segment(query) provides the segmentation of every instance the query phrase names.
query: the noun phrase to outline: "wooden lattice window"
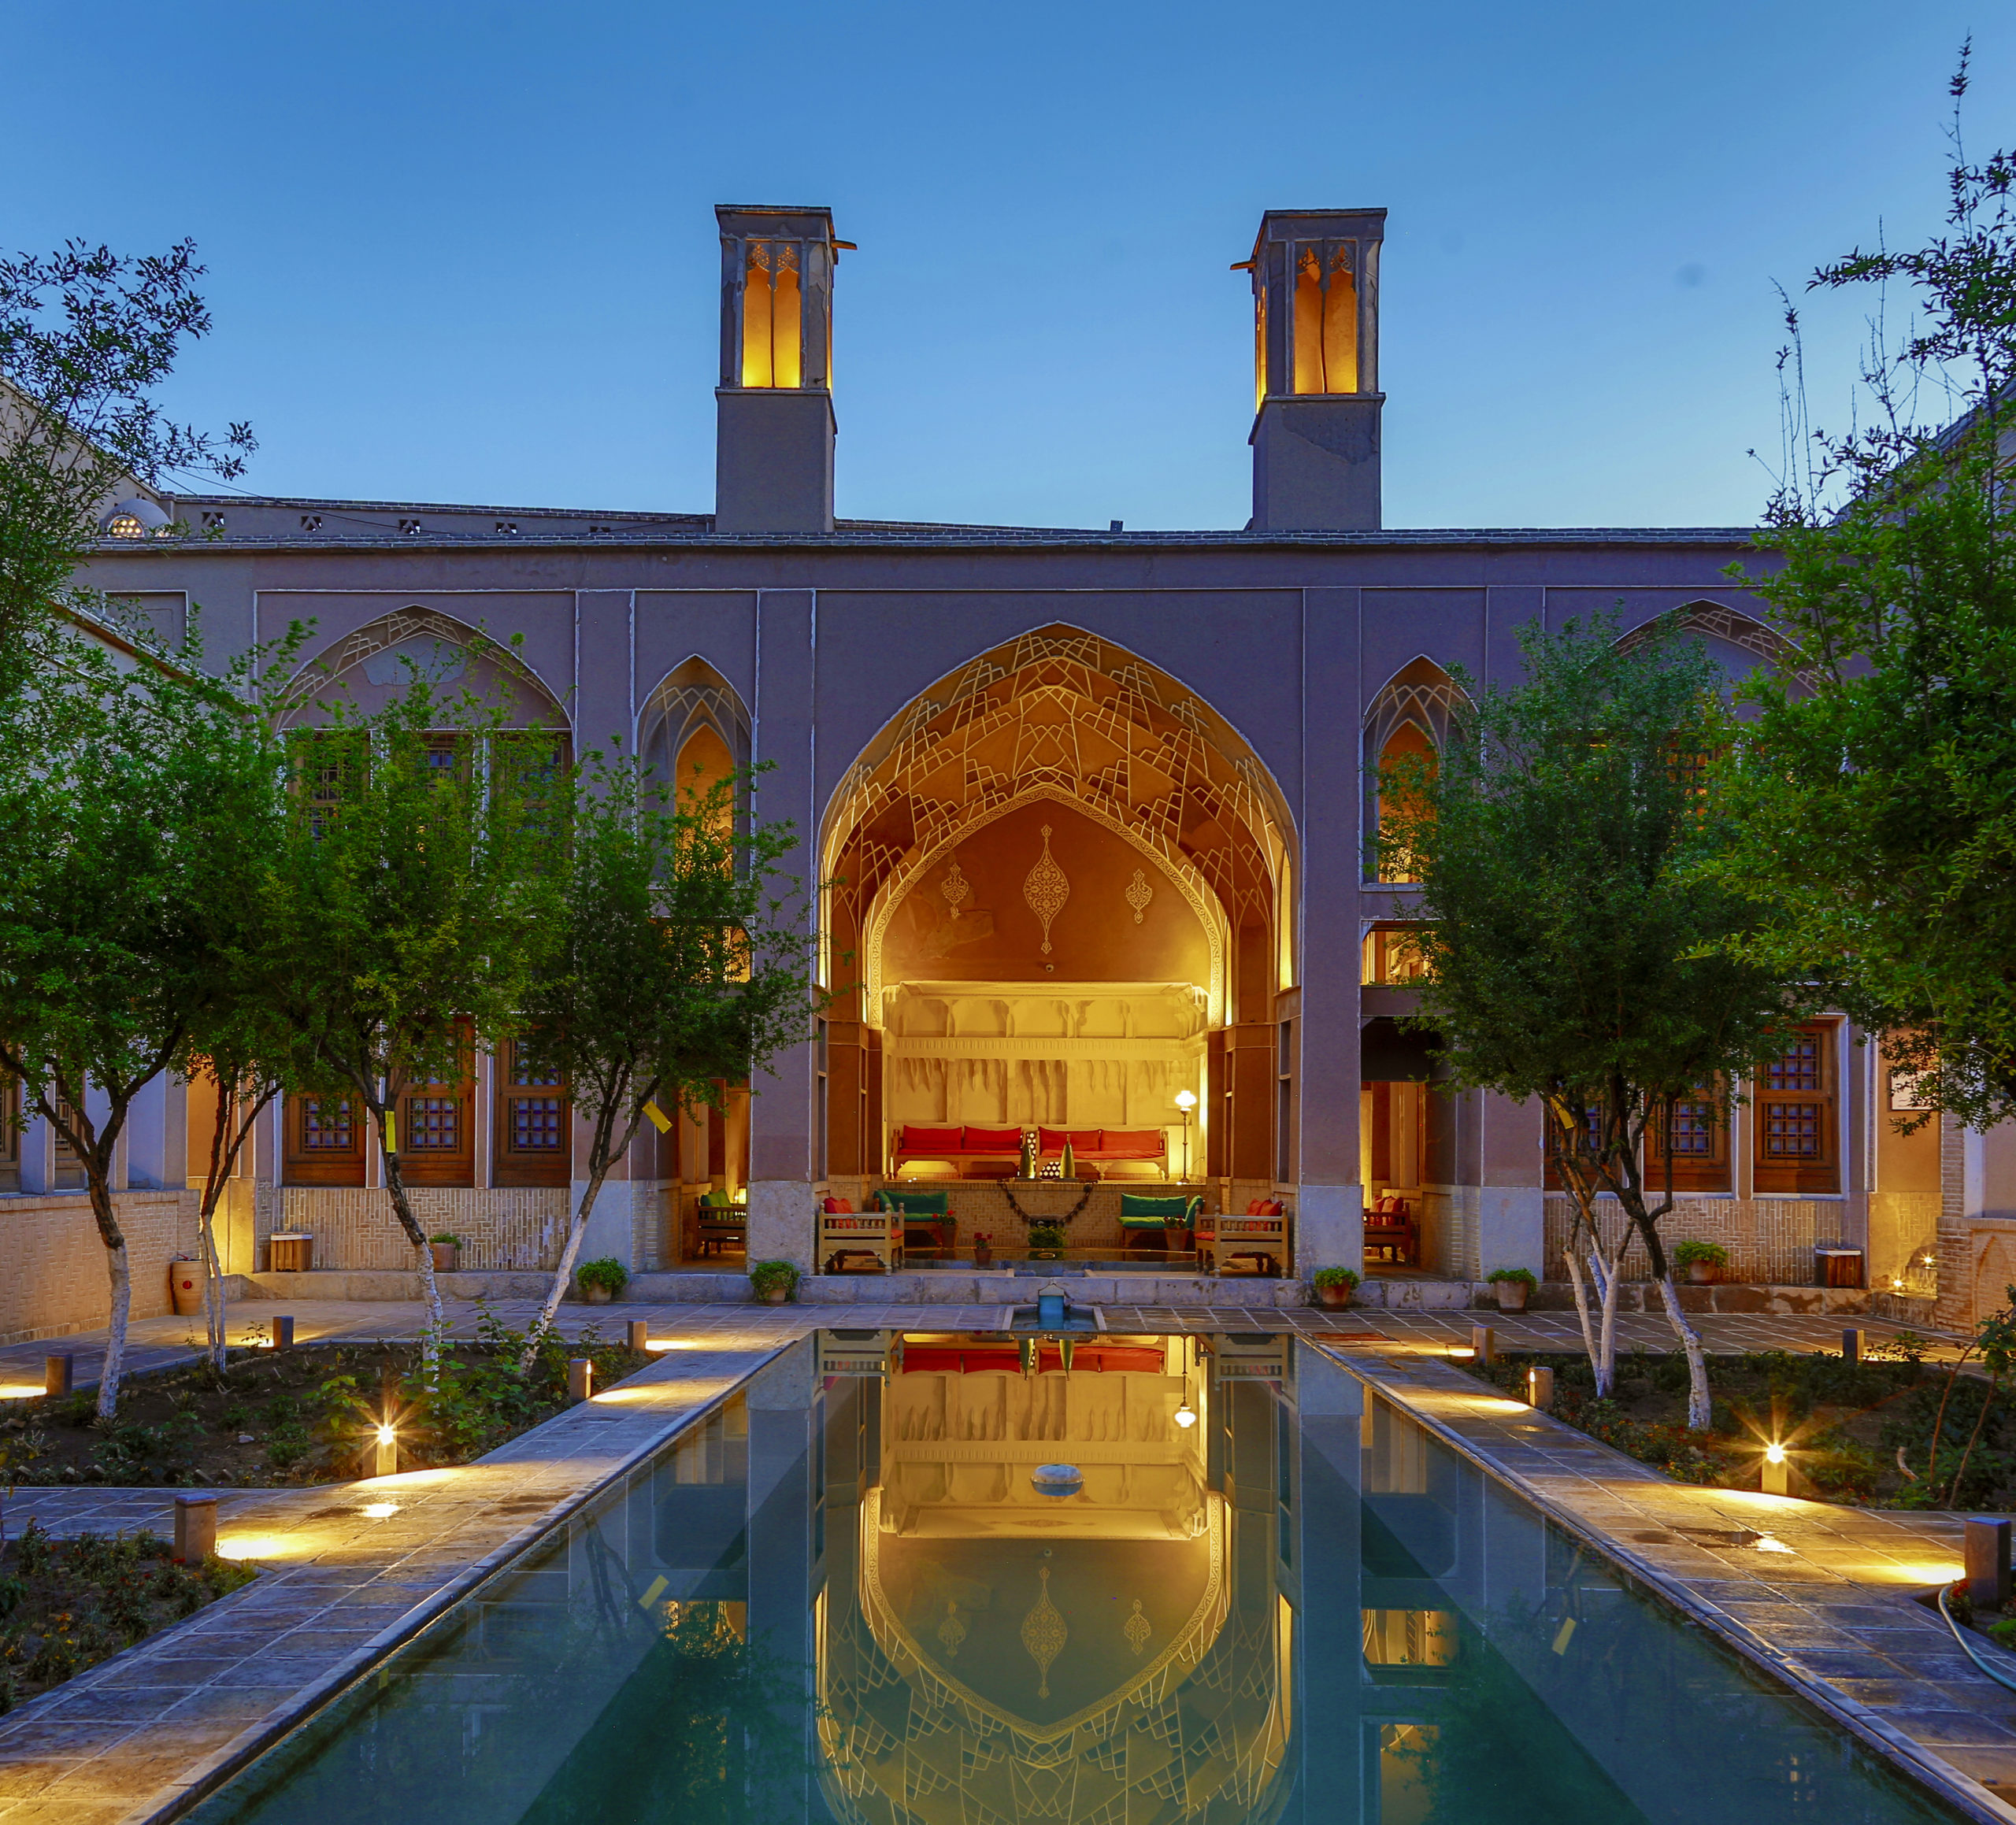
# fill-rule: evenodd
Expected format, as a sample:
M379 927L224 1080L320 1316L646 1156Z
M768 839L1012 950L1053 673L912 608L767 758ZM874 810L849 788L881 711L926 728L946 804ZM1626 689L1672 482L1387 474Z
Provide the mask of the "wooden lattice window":
M569 1183L571 1170L571 1115L565 1078L557 1068L540 1057L536 1041L513 1040L498 1054L494 1183L499 1186L561 1185Z
M357 1187L363 1186L369 1117L347 1095L296 1095L287 1099L285 1118L285 1178L289 1183Z
M1672 1108L1670 1127L1662 1114L1656 1114L1647 1131L1647 1181L1654 1193L1663 1191L1667 1153L1671 1155L1673 1187L1676 1192L1727 1193L1731 1188L1727 1106L1725 1098L1705 1088L1692 1098L1677 1100Z
M475 1155L472 1114L475 1103L471 1035L465 1024L460 1035L461 1064L458 1077L417 1081L407 1085L398 1101L397 1135L402 1181L414 1186L470 1186L474 1185Z
M1799 1029L1788 1049L1761 1072L1755 1094L1755 1189L1762 1194L1829 1194L1840 1190L1834 1022L1816 1022Z

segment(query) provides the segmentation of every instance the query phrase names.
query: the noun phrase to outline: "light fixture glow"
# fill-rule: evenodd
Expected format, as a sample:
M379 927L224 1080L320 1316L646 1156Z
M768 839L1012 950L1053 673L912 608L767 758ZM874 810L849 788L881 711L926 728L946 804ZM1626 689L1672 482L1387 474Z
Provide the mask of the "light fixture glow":
M395 1428L389 1423L380 1423L376 1429L376 1441L381 1446L394 1443L397 1436Z
M1174 1099L1176 1106L1187 1112L1196 1107L1198 1099L1193 1093L1186 1089L1177 1093Z
M1467 1360L1473 1358L1476 1353L1474 1348L1469 1346L1451 1346L1447 1353L1451 1360Z
M387 1518L399 1512L399 1505L393 1502L378 1502L366 1505L361 1512L366 1518L380 1519Z
M1196 1424L1198 1416L1190 1406L1186 1398L1176 1412L1173 1416L1175 1423L1179 1427L1187 1430Z
M1774 1464L1784 1463L1787 1458L1784 1446L1775 1442L1767 1446L1765 1454L1767 1461Z

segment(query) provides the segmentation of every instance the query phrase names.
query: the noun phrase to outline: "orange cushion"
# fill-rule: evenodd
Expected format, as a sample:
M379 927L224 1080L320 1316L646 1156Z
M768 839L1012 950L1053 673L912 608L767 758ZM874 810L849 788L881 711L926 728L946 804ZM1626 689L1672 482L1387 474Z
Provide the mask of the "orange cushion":
M854 1213L854 1208L850 1200L844 1198L829 1196L825 1201L825 1208L829 1213Z
M962 1130L964 1139L963 1150L970 1153L1018 1153L1021 1146L1022 1131L1019 1127L990 1128L968 1126Z
M1165 1151L1165 1135L1160 1129L1139 1131L1103 1131L1099 1151L1109 1156L1136 1158L1158 1158Z
M1255 1216L1262 1214L1265 1208L1265 1201L1257 1198L1250 1201L1246 1209L1245 1215Z
M1275 1216L1284 1215L1285 1210L1284 1201L1276 1199L1266 1201L1263 1207L1263 1214Z
M962 1143L964 1130L961 1127L931 1127L904 1124L899 1149L906 1153L949 1154L963 1151Z

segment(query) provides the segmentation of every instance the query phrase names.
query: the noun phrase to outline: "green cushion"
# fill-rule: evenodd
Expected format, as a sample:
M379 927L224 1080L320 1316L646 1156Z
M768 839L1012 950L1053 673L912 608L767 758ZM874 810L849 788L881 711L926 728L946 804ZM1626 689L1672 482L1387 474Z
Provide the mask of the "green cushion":
M1189 1224L1202 1210L1203 1196L1154 1196L1122 1193L1121 1220L1122 1227L1144 1227L1162 1223Z
M948 1192L943 1190L927 1192L884 1190L878 1194L882 1208L908 1216L943 1216L950 1214Z

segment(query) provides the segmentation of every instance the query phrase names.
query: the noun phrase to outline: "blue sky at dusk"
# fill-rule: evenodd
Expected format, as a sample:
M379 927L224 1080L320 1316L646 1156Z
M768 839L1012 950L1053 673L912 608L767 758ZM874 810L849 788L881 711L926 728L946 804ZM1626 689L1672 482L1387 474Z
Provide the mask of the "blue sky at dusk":
M1720 0L1683 7L1160 4L497 5L0 2L0 245L42 249L74 235L137 252L193 235L207 264L217 328L173 385L175 409L205 423L250 417L264 446L245 484L261 493L699 511L711 506L719 264L713 202L829 203L847 239L836 300L839 512L847 516L1065 525L1236 527L1250 511L1251 302L1241 260L1263 208L1383 205L1386 520L1392 526L1736 524L1754 518L1769 479L1746 450L1777 453L1775 278L1790 285L1860 239L1916 242L1942 209L1947 80L1962 36L1976 34L1970 146L2016 141L2016 14L1946 0ZM1822 416L1845 400L1862 305L1835 301L1815 310L1809 361Z

